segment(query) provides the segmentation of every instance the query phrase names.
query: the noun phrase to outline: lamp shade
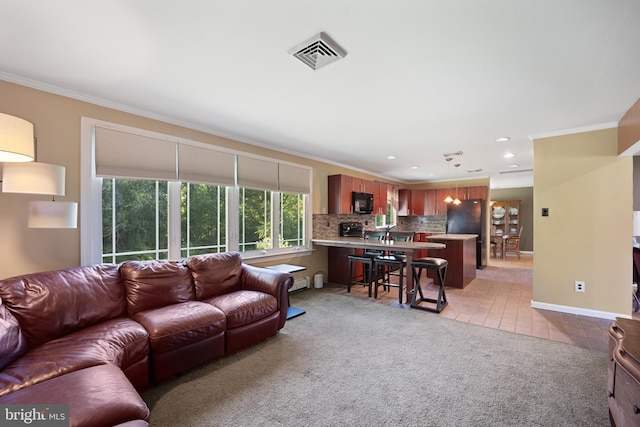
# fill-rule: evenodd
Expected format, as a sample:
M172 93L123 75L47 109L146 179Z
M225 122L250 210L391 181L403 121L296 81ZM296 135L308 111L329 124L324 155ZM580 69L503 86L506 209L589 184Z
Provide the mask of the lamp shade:
M23 162L21 163L5 163L3 166L2 191L6 193L20 193L37 194L56 195L61 196L65 195L65 168L62 166L36 162Z
M26 162L34 160L35 153L33 124L23 119L0 112L0 162Z
M29 202L28 213L28 228L77 228L77 202L43 201L33 201Z

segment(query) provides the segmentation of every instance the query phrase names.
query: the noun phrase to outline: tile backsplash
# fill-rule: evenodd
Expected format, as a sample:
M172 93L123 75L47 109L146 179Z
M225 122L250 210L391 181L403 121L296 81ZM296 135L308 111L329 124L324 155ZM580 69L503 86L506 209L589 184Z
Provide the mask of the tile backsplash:
M313 214L313 237L319 239L331 238L339 236L339 224L343 222L349 222L353 221L362 222L365 230L375 230L375 215L354 215L344 214L340 215L324 214ZM398 217L396 226L391 229L394 231L408 231L430 233L446 233L446 215L441 216L420 216Z

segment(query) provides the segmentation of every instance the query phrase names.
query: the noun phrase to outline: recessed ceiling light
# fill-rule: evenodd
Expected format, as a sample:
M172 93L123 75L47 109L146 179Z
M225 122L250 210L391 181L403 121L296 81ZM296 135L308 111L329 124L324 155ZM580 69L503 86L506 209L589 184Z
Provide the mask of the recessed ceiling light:
M391 160L395 160L397 157L394 155L390 155L386 157L388 158L386 159Z
M504 158L511 158L515 157L515 154L514 154L510 152L508 154L507 152L504 156Z
M519 167L519 164L512 164L508 166L511 168L515 168Z
M415 169L413 170L419 169L419 166L412 166L411 169Z
M496 139L496 142L505 142L510 140L510 137L502 136L504 137L500 137Z

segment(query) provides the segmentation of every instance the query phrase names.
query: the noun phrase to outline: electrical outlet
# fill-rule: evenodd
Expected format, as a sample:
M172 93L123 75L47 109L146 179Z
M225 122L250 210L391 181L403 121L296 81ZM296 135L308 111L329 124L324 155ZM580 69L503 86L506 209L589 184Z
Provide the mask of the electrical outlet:
M576 280L575 283L575 292L585 292L585 282Z

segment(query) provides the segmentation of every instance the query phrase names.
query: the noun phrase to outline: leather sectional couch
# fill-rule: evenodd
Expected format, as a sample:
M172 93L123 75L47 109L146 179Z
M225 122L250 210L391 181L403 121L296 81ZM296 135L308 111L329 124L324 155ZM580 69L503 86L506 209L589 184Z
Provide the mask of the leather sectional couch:
M288 307L287 293L293 282L292 275L244 264L238 252L194 256L178 262L130 261L118 265L102 264L19 276L0 281L0 404L69 404L70 426L147 426L149 411L140 394L153 385L180 374L206 361L245 349L274 335L284 326Z

